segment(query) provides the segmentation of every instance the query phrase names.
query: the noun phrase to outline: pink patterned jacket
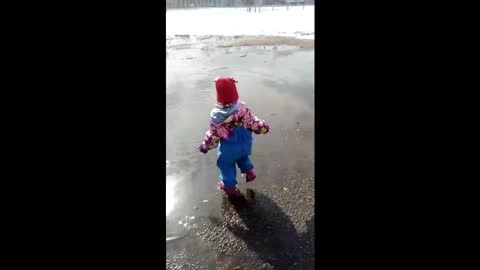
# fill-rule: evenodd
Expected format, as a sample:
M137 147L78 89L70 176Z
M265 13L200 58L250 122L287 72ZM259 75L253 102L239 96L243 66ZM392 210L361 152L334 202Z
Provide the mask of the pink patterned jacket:
M216 104L216 108L212 112L217 109L228 109L234 106L238 108L221 123L215 123L212 116L210 123L210 127L206 134L202 144L198 148L201 152L205 153L217 147L221 139L228 139L231 133L234 128L240 126L251 131L256 134L265 134L269 132L269 125L264 120L260 119L253 114L247 106L245 102L239 101L239 104L234 103L228 104Z

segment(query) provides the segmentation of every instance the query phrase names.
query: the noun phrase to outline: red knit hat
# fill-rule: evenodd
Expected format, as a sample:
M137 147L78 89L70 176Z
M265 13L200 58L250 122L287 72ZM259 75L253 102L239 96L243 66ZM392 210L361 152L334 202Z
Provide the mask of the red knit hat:
M238 100L239 98L237 91L237 89L235 83L236 81L232 78L226 77L216 78L215 82L217 97L217 102L222 104L226 104L234 102Z

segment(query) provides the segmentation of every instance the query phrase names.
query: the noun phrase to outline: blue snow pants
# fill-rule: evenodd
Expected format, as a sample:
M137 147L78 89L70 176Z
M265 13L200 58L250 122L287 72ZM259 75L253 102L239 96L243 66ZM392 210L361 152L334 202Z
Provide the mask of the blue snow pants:
M252 141L252 132L242 127L235 127L232 132L231 136L227 139L221 139L218 150L218 154L217 165L220 171L220 179L225 187L233 187L237 184L236 177L236 164L240 169L241 173L244 173L248 170L254 168L248 156L251 155Z

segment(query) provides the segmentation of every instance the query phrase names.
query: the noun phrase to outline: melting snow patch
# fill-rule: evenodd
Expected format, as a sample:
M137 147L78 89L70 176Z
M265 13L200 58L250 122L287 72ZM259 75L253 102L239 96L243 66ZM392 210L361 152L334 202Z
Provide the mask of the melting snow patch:
M189 35L204 36L213 35L230 36L247 35L264 35L298 37L305 39L314 39L314 6L297 7L290 7L287 11L286 7L277 8L273 11L266 7L261 9L261 12L247 12L245 8L208 8L194 9L168 10L166 14L166 30L167 38L178 36L186 37Z

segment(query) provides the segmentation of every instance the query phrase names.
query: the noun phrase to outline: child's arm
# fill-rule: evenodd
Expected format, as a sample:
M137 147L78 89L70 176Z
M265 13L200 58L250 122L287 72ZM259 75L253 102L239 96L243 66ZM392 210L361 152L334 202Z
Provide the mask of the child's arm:
M259 118L252 113L250 112L252 111L248 110L249 117L243 118L249 122L248 125L248 127L256 134L265 134L269 132L269 126L267 122L266 121Z
M208 151L213 149L217 147L220 140L220 138L216 129L215 126L211 125L209 130L207 131L203 141L201 145L197 148L203 153L207 153Z

